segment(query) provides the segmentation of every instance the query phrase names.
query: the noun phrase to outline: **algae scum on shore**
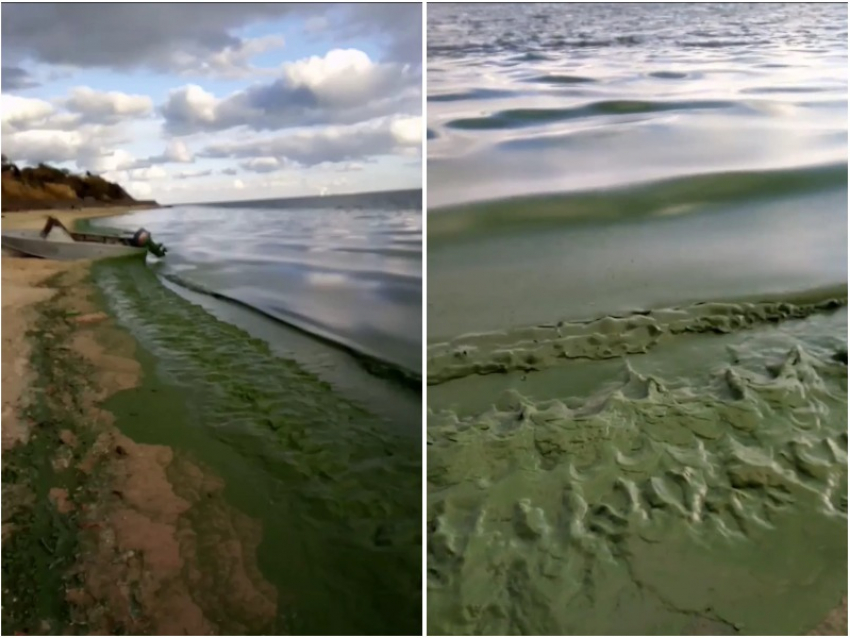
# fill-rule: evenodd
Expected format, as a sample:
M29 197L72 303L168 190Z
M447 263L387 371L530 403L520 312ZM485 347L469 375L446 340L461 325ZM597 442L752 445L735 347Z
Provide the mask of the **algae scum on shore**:
M273 354L266 342L216 318L161 284L149 268L130 264L95 266L93 276L111 312L139 340L145 372L165 391L156 395L156 406L143 388L116 395L107 405L119 418L119 426L137 440L183 448L223 479L225 498L262 526L262 538L257 551L257 563L264 577L277 588L278 604L276 631L290 633L376 633L417 631L420 616L421 456L417 432L391 424L348 399L294 361ZM184 417L174 420L175 408ZM325 612L333 604L334 614Z
M416 433L355 402L294 360L272 352L267 342L217 318L164 285L148 265L118 261L96 262L90 269L73 267L50 283L59 292L38 308L39 323L32 330L35 398L24 417L34 429L29 441L4 456L4 495L20 495L4 506L4 633L261 634L416 633L421 621L421 442ZM76 320L82 306L88 314L102 307L115 319L99 314L91 325ZM400 419L408 402L401 401L390 414ZM405 385L396 391L419 395Z
M586 336L577 339L566 325L500 336L502 348L488 356L478 347L485 334L451 344L455 366L447 366L441 345L429 360L429 370L452 369L451 381L435 381L429 392L428 457L428 544L429 632L439 634L799 634L813 629L840 602L846 586L847 545L846 298L826 299L805 308L786 303L784 322L752 304L755 321L738 307L723 308L708 331L674 331L675 319L659 327L645 316L605 320L583 327ZM658 337L653 344L628 348L628 327ZM492 362L466 365L460 363L477 357ZM538 354L542 348L556 353L550 360ZM681 322L687 312L668 312ZM619 353L646 353L620 358Z

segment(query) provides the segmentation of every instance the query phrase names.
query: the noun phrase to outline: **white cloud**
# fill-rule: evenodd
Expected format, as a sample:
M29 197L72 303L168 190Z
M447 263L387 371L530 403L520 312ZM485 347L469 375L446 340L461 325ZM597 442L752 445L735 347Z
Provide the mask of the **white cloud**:
M125 119L142 118L153 112L153 104L150 97L141 95L131 95L115 91L109 92L100 92L84 86L75 88L71 92L71 96L65 100L64 104L68 110L81 114L86 121L106 123L114 123Z
M53 130L35 130L20 131L3 136L3 152L14 161L26 162L34 164L41 162L58 162L75 160L84 144L85 140L80 132Z
M153 190L151 186L145 182L133 181L128 182L124 182L123 186L130 195L137 199L144 199L149 198L153 195Z
M328 162L350 162L376 156L395 153L406 147L417 149L421 142L421 118L399 117L395 118L380 118L352 125L305 128L272 136L247 137L237 141L217 143L207 146L201 154L207 157L224 158L275 158L281 162L295 163L306 166L312 166Z
M0 107L2 107L2 120L4 132L32 126L39 122L44 120L55 112L55 107L48 102L39 99L27 98L6 94L0 94Z
M169 175L165 170L158 166L151 166L153 167L136 169L130 171L130 177L134 180L142 180L146 181L159 180L169 177Z
M375 89L367 85L376 83L391 68L390 64L382 66L374 64L366 53L356 49L330 50L324 57L315 56L292 63L283 64L284 75L294 87L307 87L324 101L344 103L356 103L369 98Z
M422 117L405 117L394 120L391 125L391 131L400 146L421 146L423 131L423 122Z
M125 170L130 168L137 164L137 159L130 153L122 149L117 149L111 152L106 152L91 159L87 170L99 173L103 172Z
M207 170L185 171L180 171L171 175L177 179L189 179L208 176L213 174L213 169L205 169Z
M160 110L166 121L166 130L179 135L244 127L259 130L275 130L288 127L333 123L351 123L404 111L417 112L421 109L421 71L404 65L374 62L362 51L347 49L330 51L323 57L316 56L283 65L280 78L268 84L257 84L223 98L218 98L197 85L189 85L173 90Z
M165 162L184 163L191 163L194 159L191 152L183 141L179 140L170 141L161 157Z
M187 75L203 76L227 79L239 79L255 75L273 72L272 69L259 68L251 64L251 60L258 55L276 49L282 48L285 44L284 37L277 35L271 35L241 41L234 45L227 46L221 50L213 53L192 53L185 51L176 51L172 57L173 67L180 73Z
M213 127L217 118L216 111L221 102L212 94L197 85L192 84L170 91L167 101L162 110L166 119L190 124L197 129L201 129L207 126Z
M237 179L233 181L233 187L236 189L240 190L245 188L245 185L243 181L239 179Z
M240 163L240 166L244 169L252 172L263 173L272 172L280 169L283 163L275 157L257 157Z

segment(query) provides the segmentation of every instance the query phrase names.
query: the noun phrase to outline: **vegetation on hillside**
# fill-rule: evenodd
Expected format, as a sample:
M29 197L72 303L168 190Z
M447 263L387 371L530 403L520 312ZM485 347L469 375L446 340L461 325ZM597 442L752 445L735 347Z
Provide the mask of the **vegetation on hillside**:
M6 211L23 210L39 208L69 208L94 206L120 203L126 205L136 201L119 185L87 172L83 175L77 175L66 169L61 169L42 163L34 167L19 168L3 154L2 159L2 209Z

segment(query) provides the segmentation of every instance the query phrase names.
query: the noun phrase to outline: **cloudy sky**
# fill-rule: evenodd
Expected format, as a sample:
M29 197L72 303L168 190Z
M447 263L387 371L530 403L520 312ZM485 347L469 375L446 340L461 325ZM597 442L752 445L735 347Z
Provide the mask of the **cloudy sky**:
M137 198L153 197L163 203L215 201L421 187L421 95L421 4L342 4L7 4L2 4L2 151L20 165L44 162L81 171L90 170L122 184Z

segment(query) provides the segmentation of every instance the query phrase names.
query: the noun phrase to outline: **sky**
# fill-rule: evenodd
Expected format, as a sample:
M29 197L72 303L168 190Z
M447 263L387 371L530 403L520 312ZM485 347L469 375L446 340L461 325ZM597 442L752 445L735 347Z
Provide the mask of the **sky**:
M91 171L121 184L133 197L168 203L261 199L421 187L422 139L422 4L214 3L2 4L2 93L2 152L20 166L42 162L76 171Z

